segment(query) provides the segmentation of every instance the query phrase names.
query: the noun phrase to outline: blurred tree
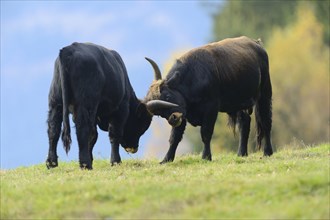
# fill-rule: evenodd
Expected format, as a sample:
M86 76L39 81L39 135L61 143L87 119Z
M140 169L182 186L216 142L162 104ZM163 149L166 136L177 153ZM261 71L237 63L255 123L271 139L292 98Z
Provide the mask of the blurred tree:
M272 79L274 99L273 110L274 119L273 134L273 142L280 146L289 143L293 137L303 141L309 144L325 141L329 141L329 64L329 47L323 43L323 26L318 22L312 9L306 4L299 4L297 16L297 21L293 24L281 29L279 28L274 31L269 41L267 50L270 58L270 71Z
M237 0L233 1L227 1L226 4L220 5L220 10L212 16L214 16L213 32L215 40L219 40L230 37L235 37L243 35L256 39L261 38L265 43L268 38L272 29L276 26L282 27L291 22L294 18L294 12L297 2L296 0L284 1L277 1L273 0L269 1L253 0L246 1L244 0Z
M213 29L214 40L219 40L230 37L234 37L244 35L255 39L260 38L267 44L267 41L271 34L274 27L284 27L295 20L295 12L301 1L297 0L284 1L280 0L236 0L234 1L227 1L224 3L218 5L219 10L216 11L212 10L214 22ZM319 21L322 23L325 28L323 38L324 42L330 46L329 37L330 39L329 14L330 0L311 0L306 2L315 12Z
M326 45L330 46L330 23L329 25L330 17L330 1L328 0L317 0L319 1L315 1L311 2L311 5L314 6L315 13L318 20L319 21L321 22L324 28L323 31L323 40Z

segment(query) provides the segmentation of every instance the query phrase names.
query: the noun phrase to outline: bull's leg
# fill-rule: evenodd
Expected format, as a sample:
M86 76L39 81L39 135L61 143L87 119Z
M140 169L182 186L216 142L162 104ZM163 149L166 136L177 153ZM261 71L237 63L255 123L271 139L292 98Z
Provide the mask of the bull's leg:
M97 129L96 126L94 126L89 140L89 152L91 160L92 164L93 162L93 152L92 154L93 149L98 137Z
M112 166L121 163L121 158L119 152L119 146L123 135L124 129L128 116L128 106L123 104L124 105L121 105L117 112L112 115L110 120L109 129L109 135L111 146L111 153L110 162Z
M123 129L121 125L116 122L112 122L109 126L109 135L111 146L111 151L110 162L112 166L121 163L121 158L119 152L120 139L122 138L123 133Z
M76 130L79 148L79 157L80 167L83 169L92 169L92 161L90 156L89 147L89 140L92 132L91 119L90 114L86 107L78 107L77 111L76 112Z
M111 134L110 134L111 150L110 162L112 166L116 165L121 163L121 158L119 152L119 141L115 138L111 138Z
M51 107L48 113L48 121L47 119L48 127L49 148L48 156L46 161L46 165L48 169L53 168L58 166L57 145L60 136L62 119L62 106L57 105L59 106Z
M250 115L246 112L244 111L240 111L238 114L238 123L240 134L239 145L238 152L238 156L246 156L248 155L247 144L248 146L248 141L250 130L250 125L251 119Z
M180 126L172 128L170 137L169 141L170 143L170 147L165 157L162 161L161 164L162 164L173 161L175 157L175 154L177 147L179 143L182 139L183 135L186 125L186 120L183 120Z
M202 154L202 159L209 160L211 161L212 159L210 144L214 129L214 127L217 117L217 107L214 103L214 105L210 105L208 109L204 112L204 115L203 122L201 126L201 137L204 144L204 148Z
M269 127L267 130L266 128L265 135L264 151L264 155L266 156L270 156L274 153L273 152L271 141L271 132Z

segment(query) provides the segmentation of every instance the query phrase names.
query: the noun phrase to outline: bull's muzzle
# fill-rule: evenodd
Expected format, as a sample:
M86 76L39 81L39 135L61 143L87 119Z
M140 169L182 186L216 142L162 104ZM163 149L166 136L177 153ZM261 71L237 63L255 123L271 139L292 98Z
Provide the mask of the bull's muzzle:
M175 112L173 113L172 113L168 119L168 123L173 127L177 127L181 125L182 121L182 118L183 114L179 112Z
M129 147L125 148L125 150L126 152L134 154L135 153L138 151L138 148L132 148Z

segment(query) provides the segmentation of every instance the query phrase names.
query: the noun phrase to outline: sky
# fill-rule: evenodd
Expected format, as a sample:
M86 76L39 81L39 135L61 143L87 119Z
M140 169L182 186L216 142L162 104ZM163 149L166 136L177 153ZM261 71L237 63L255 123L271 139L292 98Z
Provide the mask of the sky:
M210 9L198 1L62 1L1 1L1 169L8 169L42 163L46 160L48 149L47 127L48 95L50 85L53 75L54 62L60 49L74 42L92 42L116 50L122 57L127 68L131 83L138 97L143 99L153 79L153 73L150 65L143 57L149 57L153 59L162 67L175 51L185 50L206 44L211 38L211 22ZM94 157L108 159L110 155L110 145L107 133L99 130L99 137L94 149ZM60 161L78 160L78 147L75 133L74 124L71 120L73 142L70 153L66 156L61 140L58 144L58 153ZM139 152L133 155L129 155L121 148L120 152L122 159L129 158L141 158L145 153L145 147L152 135L151 128L141 138ZM164 147L168 147L168 143L164 143Z

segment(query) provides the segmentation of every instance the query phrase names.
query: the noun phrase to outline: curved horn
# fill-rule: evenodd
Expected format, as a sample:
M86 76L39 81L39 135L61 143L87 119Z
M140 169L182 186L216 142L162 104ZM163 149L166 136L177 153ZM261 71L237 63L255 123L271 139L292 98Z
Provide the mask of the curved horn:
M156 80L160 80L162 79L161 72L157 64L152 59L145 57L145 58L152 66L154 70L155 81Z
M156 110L166 108L174 107L178 107L178 105L173 103L160 100L151 100L153 101L148 101L146 104L147 108L151 113L155 111Z

